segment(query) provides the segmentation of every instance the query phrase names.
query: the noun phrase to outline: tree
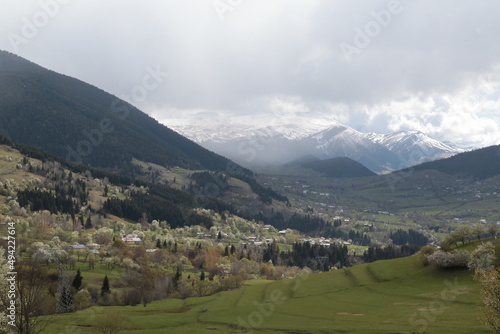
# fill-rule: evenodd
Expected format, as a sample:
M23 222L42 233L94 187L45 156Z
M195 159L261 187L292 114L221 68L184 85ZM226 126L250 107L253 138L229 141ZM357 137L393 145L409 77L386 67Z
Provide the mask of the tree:
M472 226L471 230L471 234L476 237L480 240L482 235L485 233L485 229L481 224L477 224L473 226Z
M60 293L58 304L58 311L62 313L68 313L73 312L73 295L70 287L68 286L63 286Z
M492 235L491 236L496 238L496 234L498 230L497 226L494 224L490 224L487 230L487 232Z
M99 244L105 245L111 243L113 236L114 233L112 229L105 227L101 227L103 228L99 228L96 232L94 232L92 236L94 241Z
M80 290L82 283L83 277L82 277L80 269L78 269L76 274L73 280L72 285L76 290Z
M221 240L222 238L221 230L220 232L219 230L217 237L218 240Z
M162 248L160 239L157 239L156 246L156 248L161 249Z
M101 289L101 296L104 296L105 294L109 294L111 293L110 289L109 280L107 276L108 275L106 275L103 281L103 283Z
M469 270L474 270L489 271L493 269L494 267L493 263L495 259L495 246L490 242L485 243L479 246L473 251L472 251L470 259L468 263Z
M465 250L457 250L453 252L446 252L439 250L426 257L429 264L444 268L464 268L468 267L468 264L470 260L471 256L469 252Z
M85 225L85 229L91 229L93 227L90 215L89 215L86 221Z
M483 313L482 319L488 327L490 327L494 334L500 334L500 267L489 271L477 270L474 278L480 283L481 289L481 301L480 306Z
M76 293L73 299L73 304L76 311L81 310L87 308L91 306L92 299L91 296L87 290L83 289Z
M41 318L42 310L47 304L47 300L49 297L47 293L48 280L45 270L37 263L31 263L17 267L18 274L16 284L17 291L16 310L16 317L15 321L17 333L28 334L37 334L42 332L52 319L47 317Z
M205 280L205 274L203 270L200 275L200 280L203 281Z
M470 226L464 224L459 226L451 233L451 235L464 244L466 240L468 240L467 241L471 239L473 235L473 232Z

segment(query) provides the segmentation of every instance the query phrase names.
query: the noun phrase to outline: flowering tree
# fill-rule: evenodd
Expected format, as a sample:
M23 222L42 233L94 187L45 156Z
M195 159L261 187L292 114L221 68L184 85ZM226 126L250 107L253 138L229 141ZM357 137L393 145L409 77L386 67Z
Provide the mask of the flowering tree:
M474 250L471 254L470 261L469 259L468 265L469 269L474 270L489 271L493 269L494 267L493 263L495 259L495 247L490 241L488 243L481 245Z
M488 327L490 327L493 333L500 334L500 267L489 271L477 270L475 278L481 285L481 306L483 313L482 319Z

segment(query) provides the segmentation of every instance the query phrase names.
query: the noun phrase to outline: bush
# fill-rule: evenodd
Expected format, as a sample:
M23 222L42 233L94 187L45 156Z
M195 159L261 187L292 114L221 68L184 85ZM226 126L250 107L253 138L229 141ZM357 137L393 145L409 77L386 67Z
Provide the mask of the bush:
M93 325L99 333L108 334L114 334L118 333L124 329L125 325L125 320L124 316L116 312L109 312L111 313L104 314L100 316L94 321Z
M467 268L470 260L471 256L470 252L463 250L456 251L452 252L446 252L439 250L426 257L429 264L437 266L445 269L452 268Z
M437 249L436 247L427 245L422 247L419 252L419 257L422 263L426 266L429 264L427 257L433 254Z

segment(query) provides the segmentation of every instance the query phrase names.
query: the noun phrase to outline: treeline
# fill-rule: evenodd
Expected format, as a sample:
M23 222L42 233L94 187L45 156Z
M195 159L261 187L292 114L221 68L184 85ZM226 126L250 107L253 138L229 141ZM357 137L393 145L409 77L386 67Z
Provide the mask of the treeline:
M222 194L227 189L228 185L229 177L226 173L220 172L209 172L206 171L202 172L198 172L191 174L190 178L196 183L190 185L188 189L190 191L208 193L213 193L214 196L218 196Z
M370 247L364 252L363 257L364 262L372 262L380 260L384 260L397 258L410 256L418 252L421 247L416 245L404 245L402 246L388 245L384 247L375 246L377 247Z
M58 193L54 193L48 190L38 189L26 189L18 192L18 202L21 207L29 208L32 212L37 211L47 210L54 214L61 213L73 214L78 211L78 206L71 196Z
M288 266L297 266L302 268L307 267L314 271L327 271L334 267L340 268L350 266L351 264L349 259L347 246L343 246L334 244L327 246L316 244L312 245L308 242L303 243L294 243L292 250L293 251L280 253L280 256L282 264Z
M352 230L350 230L348 234L348 239L352 240L352 244L358 245L367 246L371 244L371 238L365 233L360 232Z
M169 225L173 228L196 224L197 221L190 221L179 206L158 196L151 194L145 194L138 192L133 192L129 198L122 200L115 198L110 198L105 201L103 207L106 212L111 213L119 217L135 221L145 220L146 221L150 221L154 219L158 220L167 221ZM211 227L211 222L207 228Z
M265 187L258 183L254 178L242 173L236 174L231 174L231 176L241 180L242 181L248 183L254 193L256 193L261 201L266 204L271 204L273 199L283 202L289 202L287 197L279 193L268 187Z
M407 245L405 244L413 245L424 246L428 244L429 240L425 235L417 231L410 229L407 231L400 229L396 230L398 231L392 232L389 236L393 243L397 245Z
M102 179L107 178L112 183L116 185L130 185L132 182L132 177L107 171L92 167L71 162L68 161L63 158L43 150L34 146L22 144L14 141L0 134L0 144L8 145L19 151L19 152L28 157L40 160L43 162L54 161L59 163L69 170L75 173L84 173L88 171L91 173L92 177ZM129 166L128 173L136 175L138 172L137 167Z
M414 170L437 170L451 175L458 174L475 178L481 180L498 175L500 170L500 156L498 153L500 149L500 145L496 145L458 154L448 158L424 163L423 164L411 167Z
M88 196L85 182L81 180L77 179L73 182L65 185L61 183L56 185L53 191L36 187L34 188L28 188L18 191L17 196L18 202L21 207L29 208L32 212L46 210L55 214L59 213L74 214L79 212L81 206L87 204Z

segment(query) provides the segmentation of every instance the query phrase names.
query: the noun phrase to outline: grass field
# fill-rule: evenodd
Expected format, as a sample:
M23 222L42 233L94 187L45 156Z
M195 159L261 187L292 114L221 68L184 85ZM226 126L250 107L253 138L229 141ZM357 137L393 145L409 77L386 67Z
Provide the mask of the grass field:
M445 271L423 266L417 256L359 265L351 268L306 276L297 279L270 282L261 280L253 282L238 290L220 293L212 296L182 300L172 299L154 302L144 307L94 307L77 313L56 316L47 333L97 333L96 328L91 326L95 320L118 311L126 320L126 328L123 333L300 333L477 333L489 333L487 329L478 319L480 311L476 304L479 299L479 287L468 270L453 270Z

